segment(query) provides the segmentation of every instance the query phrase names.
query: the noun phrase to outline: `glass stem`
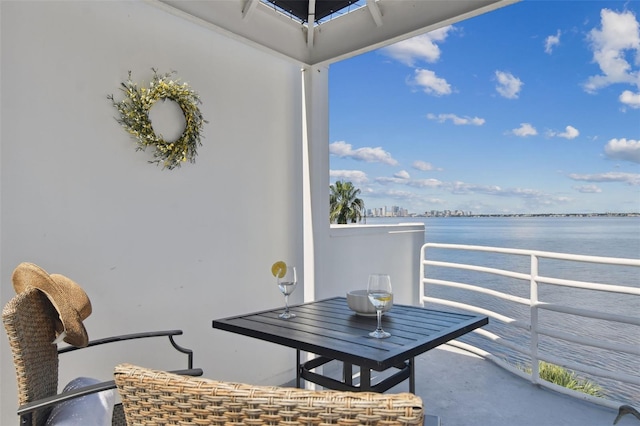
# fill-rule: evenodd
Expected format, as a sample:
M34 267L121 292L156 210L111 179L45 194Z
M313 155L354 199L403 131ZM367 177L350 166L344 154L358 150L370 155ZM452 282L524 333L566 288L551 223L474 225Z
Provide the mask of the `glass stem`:
M288 296L289 295L285 294L285 312L288 313L289 311L288 300Z
M382 309L378 309L376 310L377 316L377 330L378 332L382 332L381 321Z

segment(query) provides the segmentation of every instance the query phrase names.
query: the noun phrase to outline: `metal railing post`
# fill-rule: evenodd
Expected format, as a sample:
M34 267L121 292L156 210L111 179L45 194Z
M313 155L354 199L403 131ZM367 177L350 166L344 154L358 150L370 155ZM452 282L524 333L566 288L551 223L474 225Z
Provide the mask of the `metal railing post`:
M591 282L560 277L556 270L540 275L541 259L547 259L591 265L605 265L627 267L637 278L640 259L593 256L510 248L436 243L425 243L421 250L420 285L421 304L430 303L481 314L504 326L530 334L530 340L520 339L523 334L501 335L499 328L476 329L473 333L486 340L486 346L480 347L454 340L448 343L488 359L518 376L535 384L564 394L611 408L617 408L625 402L604 396L594 396L551 383L540 377L540 363L544 361L570 370L632 386L640 387L640 377L635 368L630 370L624 364L608 365L607 369L590 364L590 359L572 360L570 354L556 355L540 346L540 338L550 338L559 345L577 344L581 349L596 348L617 352L622 356L640 356L640 347L635 340L627 342L598 338L581 329L568 330L556 321L546 324L541 323L540 314L544 311L580 318L589 318L627 326L640 326L640 318L636 311L630 312L623 309L617 312L583 306L576 306L570 302L558 302L545 293L541 302L539 292L541 283L550 288L577 289L601 292L611 295L624 295L640 297L640 289L635 285L610 284L600 281ZM515 267L503 269L487 265L427 259L427 248L445 249L472 252L500 253L509 256L527 256L530 261L530 270L517 271ZM529 297L521 297L509 288L506 292L476 282L468 277L456 280L426 276L445 268L473 273L490 274L499 277L505 277L525 285L529 281ZM518 319L515 311L495 312L488 306L476 305L473 294L488 296L520 306L525 314L528 305L530 318ZM531 359L530 373L492 350L496 346ZM455 295L459 300L427 294L426 285L463 290L468 293Z
M530 328L531 332L530 345L531 367L531 379L532 383L537 384L539 383L539 369L538 346L539 341L538 328L538 312L538 284L537 279L539 271L538 270L539 263L537 255L531 254L531 267L530 272L531 276L530 281Z
M426 258L426 254L427 246L423 245L421 248L420 257L420 262L419 285L419 300L420 306L424 307L425 287L424 279L425 277L425 265L424 261Z

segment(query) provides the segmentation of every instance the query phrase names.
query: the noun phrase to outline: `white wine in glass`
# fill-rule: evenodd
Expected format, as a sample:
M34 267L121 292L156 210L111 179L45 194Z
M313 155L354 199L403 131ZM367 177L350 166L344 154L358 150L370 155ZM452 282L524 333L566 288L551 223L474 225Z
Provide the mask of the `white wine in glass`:
M383 330L381 324L382 310L392 302L392 289L389 275L385 274L369 274L367 293L370 301L376 310L377 318L377 329L369 334L371 337L383 339L391 336L391 334Z
M281 277L277 276L277 283L280 290L285 296L285 311L278 316L283 319L288 319L292 318L296 316L294 313L290 312L288 302L288 296L295 290L297 283L297 279L296 268L292 266L287 266L285 274Z

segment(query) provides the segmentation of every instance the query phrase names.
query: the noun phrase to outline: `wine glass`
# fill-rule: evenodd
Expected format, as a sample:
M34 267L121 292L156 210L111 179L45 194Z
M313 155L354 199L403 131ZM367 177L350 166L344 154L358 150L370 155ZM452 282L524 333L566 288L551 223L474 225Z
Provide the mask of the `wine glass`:
M392 300L392 289L389 275L385 274L370 274L368 280L367 294L370 301L376 310L377 316L377 329L369 334L372 337L381 339L391 336L391 334L383 330L381 324L382 311Z
M282 277L278 276L277 279L277 283L280 290L284 295L285 299L285 311L278 316L283 319L288 319L292 318L296 316L295 314L289 311L288 296L296 289L297 279L296 268L292 266L288 266L285 273Z

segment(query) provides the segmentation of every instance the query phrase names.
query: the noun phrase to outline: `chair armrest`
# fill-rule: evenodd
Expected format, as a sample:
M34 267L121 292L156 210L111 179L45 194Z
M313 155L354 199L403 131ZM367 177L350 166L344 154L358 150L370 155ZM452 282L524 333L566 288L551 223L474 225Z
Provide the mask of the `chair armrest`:
M50 397L40 399L20 406L17 411L18 416L23 416L37 410L47 408L71 399L77 398L99 392L116 388L114 380L111 380L61 393ZM192 369L178 370L171 371L175 374L189 376L202 376L203 372L201 368Z
M87 395L115 388L115 382L112 380L69 391L65 392L49 397L30 402L19 407L17 411L18 416L22 416L33 411L49 407L71 399L78 398Z
M172 346L178 351L187 355L188 359L188 369L193 369L193 351L189 349L182 347L175 342L174 336L183 334L183 330L165 330L159 331L145 332L113 336L89 341L88 346L81 348L72 346L68 346L58 349L59 354L65 353L77 350L109 343L119 342L144 338L161 337L168 337Z

